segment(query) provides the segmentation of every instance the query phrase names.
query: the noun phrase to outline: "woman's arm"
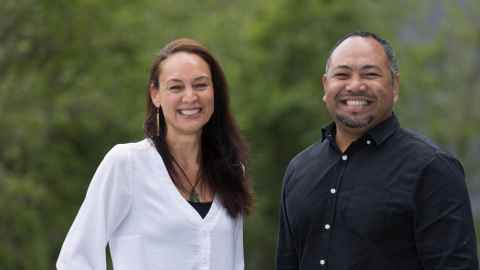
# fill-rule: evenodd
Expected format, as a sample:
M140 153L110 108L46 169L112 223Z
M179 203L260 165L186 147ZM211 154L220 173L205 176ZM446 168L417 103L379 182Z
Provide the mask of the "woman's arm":
M58 270L102 270L106 269L106 264L105 249L112 233L127 214L130 208L132 200L130 177L129 178L130 170L129 153L126 148L121 145L117 145L109 151L99 166L88 188L86 196L62 246L56 265Z

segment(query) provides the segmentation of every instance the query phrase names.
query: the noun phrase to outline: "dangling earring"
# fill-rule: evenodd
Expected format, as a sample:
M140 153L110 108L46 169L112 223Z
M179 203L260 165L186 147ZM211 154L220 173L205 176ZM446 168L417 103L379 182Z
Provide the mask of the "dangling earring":
M157 106L156 111L156 124L157 122L156 130L156 134L158 138L160 135L160 128L159 113L159 109Z

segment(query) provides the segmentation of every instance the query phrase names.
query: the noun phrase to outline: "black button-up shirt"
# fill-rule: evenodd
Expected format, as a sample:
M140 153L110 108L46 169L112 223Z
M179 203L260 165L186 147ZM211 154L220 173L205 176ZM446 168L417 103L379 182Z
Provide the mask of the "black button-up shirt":
M463 167L456 159L419 135L401 128L393 114L389 119L370 130L365 136L352 143L343 154L335 143L335 124L324 129L322 141L309 147L294 158L287 167L282 190L280 227L277 251L277 270L312 269L408 270L425 269L478 269L475 234L470 203L464 179Z

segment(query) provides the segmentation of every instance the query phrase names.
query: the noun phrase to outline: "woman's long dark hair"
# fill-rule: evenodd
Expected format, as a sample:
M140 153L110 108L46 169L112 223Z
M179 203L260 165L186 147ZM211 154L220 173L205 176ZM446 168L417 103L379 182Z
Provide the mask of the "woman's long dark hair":
M161 63L170 56L178 52L185 52L197 55L207 62L211 71L214 91L214 112L202 131L201 140L200 175L203 183L213 190L219 197L222 203L232 217L242 214L248 214L253 204L253 198L249 179L246 172L247 158L247 147L232 116L229 106L228 87L222 68L207 48L194 40L188 39L177 39L166 45L154 60L150 72L150 76L146 96L146 116L144 126L145 136L151 139L162 158L173 182L179 189L185 189L179 184L178 175L174 167L176 162L169 150L166 140L166 126L164 117L161 109L159 109L159 133L157 137L157 122L156 117L157 109L150 98L150 87L152 83L159 92L159 77L161 70Z

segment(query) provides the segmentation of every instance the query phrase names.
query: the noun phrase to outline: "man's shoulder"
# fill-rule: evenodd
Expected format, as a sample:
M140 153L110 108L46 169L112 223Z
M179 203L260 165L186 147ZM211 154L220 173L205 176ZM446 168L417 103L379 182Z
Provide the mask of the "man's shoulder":
M411 129L401 128L399 134L399 140L402 142L401 145L404 149L404 151L410 151L418 157L422 157L425 159L430 160L436 157L441 156L453 159L455 159L453 154L445 150L440 146L434 142L429 138L423 134L418 132Z
M300 152L294 156L291 160L289 164L289 167L300 167L308 165L309 163L316 162L316 160L323 158L325 151L329 146L328 140L320 140L310 145Z
M440 147L436 144L433 141L423 134L416 131L412 129L404 128L400 128L400 135L404 142L410 145L415 146L421 149L423 149L427 151L436 151L440 150Z
M325 159L325 154L329 147L329 143L328 140L321 140L307 147L292 158L286 170L284 177L284 181L283 186L286 195L291 193L297 186L302 186L301 182L302 183L306 183L310 181L312 176L317 174L317 172L322 170L322 168L326 163L321 161Z

